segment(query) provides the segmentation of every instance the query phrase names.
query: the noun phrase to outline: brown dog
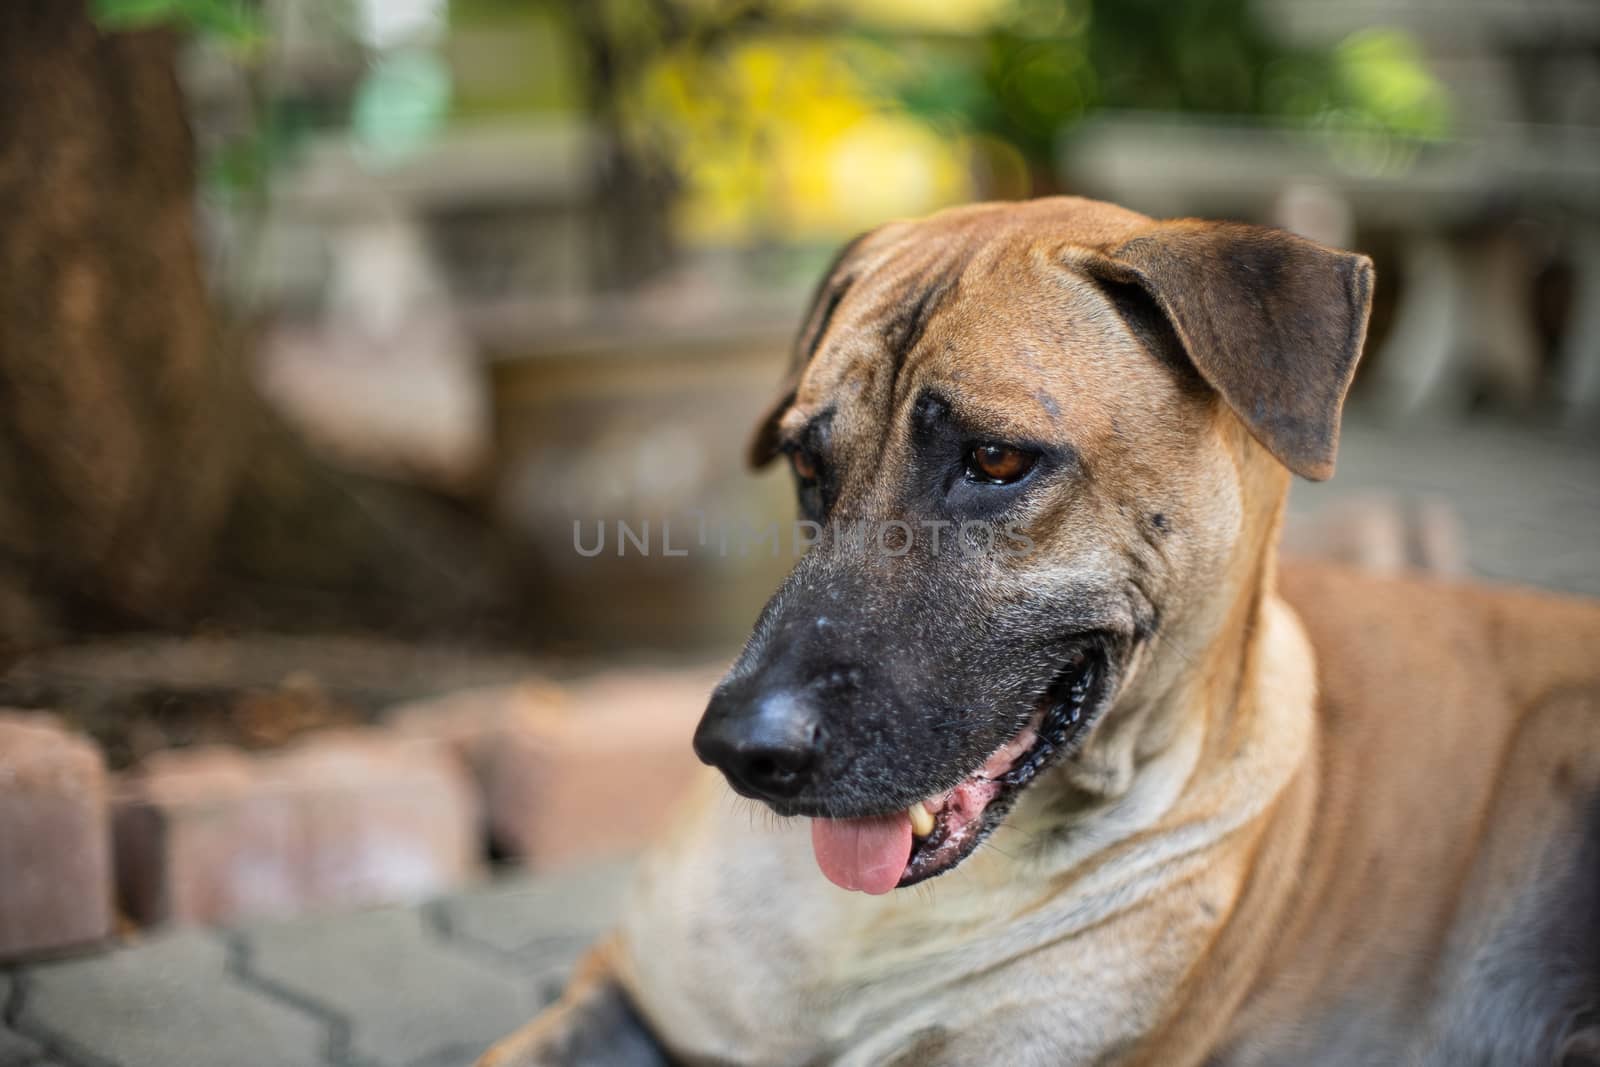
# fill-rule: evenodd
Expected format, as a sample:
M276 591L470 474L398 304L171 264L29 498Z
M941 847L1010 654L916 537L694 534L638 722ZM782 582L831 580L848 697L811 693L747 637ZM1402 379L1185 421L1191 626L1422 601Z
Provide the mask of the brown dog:
M714 779L646 862L618 932L591 955L557 1006L483 1058L496 1067L559 1063L1343 1065L1540 1065L1600 1063L1600 608L1552 596L1277 567L1274 548L1291 471L1316 479L1332 474L1341 405L1363 341L1372 277L1368 261L1259 227L1152 220L1102 203L1055 199L967 208L881 228L849 246L824 283L801 335L792 381L755 439L754 460L789 455L805 515L828 529L766 609L741 659L713 696L694 743L736 791L791 819L758 818Z

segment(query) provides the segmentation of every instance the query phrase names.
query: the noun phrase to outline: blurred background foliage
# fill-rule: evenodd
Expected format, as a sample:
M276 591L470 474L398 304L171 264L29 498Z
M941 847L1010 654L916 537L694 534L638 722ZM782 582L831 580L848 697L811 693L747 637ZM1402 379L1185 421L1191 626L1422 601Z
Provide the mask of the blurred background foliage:
M109 30L121 31L138 30L161 25L173 24L208 34L242 51L259 45L265 36L265 23L258 8L241 0L94 0L93 12L101 26Z
M1347 133L1353 144L1381 140L1374 158L1393 159L1389 144L1443 138L1451 129L1450 98L1404 30L1363 29L1327 46L1285 42L1267 28L1250 0L980 0L843 2L839 0L389 0L337 0L315 14L323 30L345 38L367 67L344 101L319 113L294 91L265 102L253 125L212 150L208 174L227 189L256 180L294 148L296 133L344 123L377 164L404 158L427 143L448 120L581 112L594 120L608 142L610 193L656 203L671 215L674 231L691 242L833 241L888 217L917 214L976 196L1013 197L1057 192L1056 146L1070 127L1102 111L1143 110L1286 122ZM223 43L246 68L266 65L271 44L262 10L240 0L95 0L102 24L122 28L173 20Z
M680 219L687 235L717 239L840 237L894 215L915 214L975 196L1012 197L1056 192L1055 148L1069 127L1104 109L1134 109L1285 120L1372 137L1437 138L1449 132L1449 99L1406 33L1392 29L1365 30L1323 49L1284 43L1269 33L1248 1L953 0L949 3L713 0L685 3L599 0L585 5L551 4L548 17L611 62L595 66L589 100L617 97L619 132L633 153L669 167L681 181ZM453 9L462 23L503 17L524 5L468 0Z

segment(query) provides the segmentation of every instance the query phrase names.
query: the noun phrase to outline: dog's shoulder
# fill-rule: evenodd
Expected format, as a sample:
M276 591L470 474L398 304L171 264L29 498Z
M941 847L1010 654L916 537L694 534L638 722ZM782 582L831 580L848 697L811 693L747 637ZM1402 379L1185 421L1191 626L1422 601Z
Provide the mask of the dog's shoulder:
M1279 590L1301 617L1316 654L1322 785L1321 833L1334 832L1341 844L1317 849L1349 910L1332 921L1328 952L1383 959L1393 945L1407 946L1386 973L1384 997L1407 1003L1428 1037L1409 1051L1426 1064L1588 1064L1585 1042L1600 1043L1600 656L1600 602L1542 592L1421 576L1384 577L1337 565L1297 564L1283 567ZM1367 1000L1358 981L1331 998L1358 1007ZM1377 883L1351 872L1362 868L1406 872ZM1389 909L1408 918L1404 929L1369 918ZM1397 1018L1390 1024L1395 1036L1411 1028ZM1353 1011L1358 1021L1377 1005Z
M1384 687L1364 686L1360 704L1385 703L1383 692L1411 694L1413 688L1436 690L1444 677L1472 678L1481 692L1502 696L1513 712L1525 712L1557 692L1600 686L1600 600L1514 586L1450 579L1423 574L1383 575L1353 567L1323 562L1295 561L1280 567L1279 591L1300 617L1316 651L1324 693L1337 699L1353 680L1382 679Z

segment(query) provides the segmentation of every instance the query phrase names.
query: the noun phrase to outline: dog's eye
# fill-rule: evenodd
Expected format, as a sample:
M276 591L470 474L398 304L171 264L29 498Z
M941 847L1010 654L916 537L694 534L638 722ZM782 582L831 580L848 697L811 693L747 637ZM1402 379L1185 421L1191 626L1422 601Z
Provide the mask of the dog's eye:
M817 479L819 471L816 459L808 452L802 449L796 449L790 453L790 461L795 474L802 483L808 483L813 482Z
M821 460L812 452L802 447L793 447L787 454L796 479L799 505L803 516L814 521L819 519L825 508Z
M974 480L999 485L1009 484L1018 481L1030 471L1038 458L1036 453L1004 445L988 443L976 446L967 454L966 467L968 476Z

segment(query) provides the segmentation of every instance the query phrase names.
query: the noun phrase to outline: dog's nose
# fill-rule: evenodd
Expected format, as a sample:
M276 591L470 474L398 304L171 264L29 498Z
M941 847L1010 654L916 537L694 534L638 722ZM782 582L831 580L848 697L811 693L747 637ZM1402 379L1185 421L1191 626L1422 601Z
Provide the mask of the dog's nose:
M757 799L780 800L798 795L810 782L820 756L823 734L818 707L799 693L786 689L763 693L752 699L721 690L714 695L693 739L697 757L722 771L737 791Z

